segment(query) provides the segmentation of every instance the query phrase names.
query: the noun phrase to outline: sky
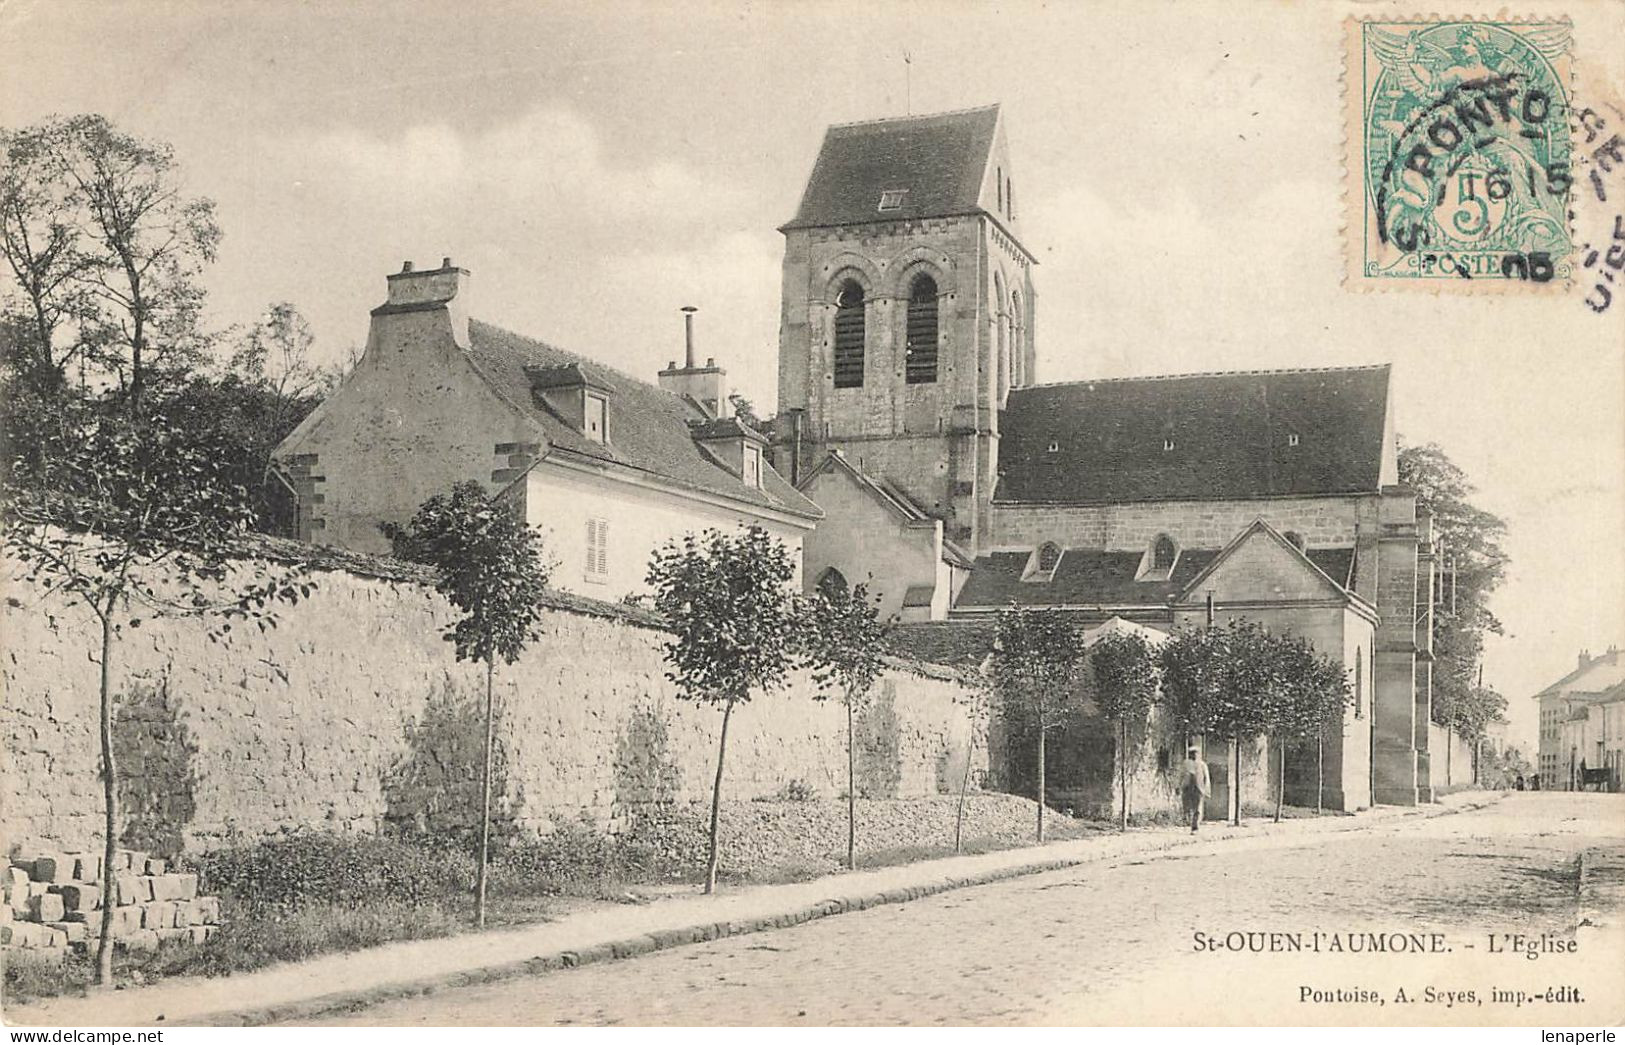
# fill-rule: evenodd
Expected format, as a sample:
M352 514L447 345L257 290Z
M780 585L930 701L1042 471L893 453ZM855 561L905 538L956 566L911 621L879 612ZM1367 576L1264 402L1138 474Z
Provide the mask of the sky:
M1407 443L1438 442L1479 486L1478 503L1507 520L1511 571L1494 604L1509 633L1490 642L1484 678L1511 698L1516 734L1533 737L1532 693L1574 667L1577 652L1625 642L1625 305L1596 317L1572 294L1360 294L1342 286L1341 4L1145 3L664 3L352 3L0 0L0 126L23 126L55 114L100 111L128 131L173 144L191 192L215 199L226 240L206 279L213 325L249 324L273 302L292 301L311 321L323 359L337 361L365 341L368 310L383 300L387 273L449 257L472 272L473 315L591 356L646 379L681 351L680 305L695 304L700 355L718 357L734 385L764 410L773 406L782 237L828 123L1002 103L1027 244L1039 259L1035 323L1041 380L1232 369L1394 363L1397 430ZM1621 6L1567 3L1592 83L1625 84L1625 64L1598 41L1619 38Z

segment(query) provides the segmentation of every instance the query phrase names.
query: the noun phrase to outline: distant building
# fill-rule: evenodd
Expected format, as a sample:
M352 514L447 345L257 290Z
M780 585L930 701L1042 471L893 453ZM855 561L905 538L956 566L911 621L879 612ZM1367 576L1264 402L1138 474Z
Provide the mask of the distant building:
M407 521L425 499L467 479L520 504L528 521L542 530L556 587L608 600L643 591L652 549L688 532L758 523L786 544L799 562L802 541L821 515L816 506L779 476L765 457L766 438L728 415L724 371L712 361L696 366L690 341L685 366L670 365L652 385L555 347L468 317L468 273L447 261L436 271L413 271L410 264L388 278L388 300L374 310L366 350L352 374L279 446L274 457L298 496L299 538L365 552L389 551L379 523Z
M1625 763L1625 661L1617 647L1611 647L1599 657L1583 651L1579 654L1576 669L1535 695L1540 707L1539 772L1543 790L1577 790L1583 783L1582 770L1607 769L1610 788L1618 790Z
M1399 482L1388 366L1193 375L1040 384L1033 251L1021 222L1011 155L1000 109L994 107L830 126L785 238L775 462L830 516L807 546L806 582L868 580L903 617L923 650L955 647L936 633L985 621L1008 603L1064 608L1093 626L1115 616L1164 630L1203 620L1210 595L1219 619L1243 615L1306 637L1345 666L1356 696L1345 723L1326 745L1327 804L1344 808L1429 800L1432 543L1429 521ZM1067 331L1059 351L1088 352L1089 333ZM1313 763L1287 775L1315 779Z

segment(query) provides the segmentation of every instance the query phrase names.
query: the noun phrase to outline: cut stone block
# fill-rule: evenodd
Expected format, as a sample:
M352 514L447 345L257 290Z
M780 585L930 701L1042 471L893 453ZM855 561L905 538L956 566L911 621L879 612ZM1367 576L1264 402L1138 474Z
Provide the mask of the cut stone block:
M172 925L178 927L188 927L199 922L197 910L197 900L181 900L173 903L173 916Z
M187 930L192 943L200 945L207 940L214 930L214 926L204 925L194 925Z
M61 895L66 911L87 911L97 909L100 904L100 893L98 888L94 886L74 883L51 887L59 895Z
M120 941L127 950L150 951L157 949L159 938L155 930L139 929L130 933Z
M51 924L50 928L62 933L67 943L71 944L81 942L88 937L88 928L84 923L65 921Z
M174 904L165 902L154 902L141 906L141 928L146 929L155 929L172 927L175 914Z
M8 904L0 904L0 924L10 924L14 919L14 912L12 907Z
M166 942L180 940L190 940L190 934L187 928L166 927L155 930L161 943Z
M142 928L142 911L140 907L134 906L116 908L113 928L115 936L123 936L138 931Z
M150 899L150 888L141 883L137 877L126 873L118 873L113 880L117 891L117 904L122 907L137 903L144 899Z
M220 902L218 897L201 897L196 901L199 920L203 923L209 925L218 924L220 913Z
M164 859L148 858L145 862L145 873L149 875L161 875L165 873L167 868L167 863Z
M159 900L182 900L195 898L197 889L197 877L195 873L175 873L156 876L151 879L154 899Z
M116 869L125 870L130 870L137 874L143 873L148 856L144 851L118 850L120 865Z
M64 921L89 925L93 923L99 927L100 923L100 911L68 911L64 916Z
M33 861L31 877L35 882L50 883L64 882L72 879L74 869L72 860L59 854L38 857Z
M81 882L98 883L102 878L102 854L85 854L75 854L75 868L74 877Z
M46 926L41 926L43 933L42 947L54 949L67 947L68 942L65 934L59 930Z
M62 921L65 913L62 897L57 894L47 893L42 895L30 898L30 920L43 923L56 922Z
M21 896L26 898L29 891L30 875L24 867L13 866L6 869L5 874L6 892L13 897Z

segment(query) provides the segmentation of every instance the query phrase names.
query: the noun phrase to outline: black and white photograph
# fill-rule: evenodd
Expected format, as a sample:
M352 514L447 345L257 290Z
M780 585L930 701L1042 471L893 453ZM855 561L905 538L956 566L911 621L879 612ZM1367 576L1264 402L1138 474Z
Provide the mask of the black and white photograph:
M1393 0L886 0L466 0L0 0L0 1018L10 1035L125 1027L124 1042L213 1041L254 1026L302 1040L327 1028L846 1027L1526 1028L1504 1039L1571 1043L1625 1018L1625 1L1545 0L1439 8Z

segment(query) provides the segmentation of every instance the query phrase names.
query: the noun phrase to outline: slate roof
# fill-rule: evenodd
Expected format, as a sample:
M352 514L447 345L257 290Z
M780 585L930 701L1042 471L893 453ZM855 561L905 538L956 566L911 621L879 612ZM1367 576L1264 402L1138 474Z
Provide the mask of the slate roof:
M707 413L693 401L548 344L471 319L469 356L476 368L500 396L538 423L552 448L640 471L685 487L812 518L821 517L821 511L770 467L763 468L763 490L746 487L739 476L694 442L688 422L709 420ZM593 441L550 409L534 391L531 373L566 373L577 369L588 384L610 389L606 426L610 440L606 445Z
M956 608L1015 605L1163 606L1185 589L1219 554L1219 550L1182 549L1168 580L1135 580L1143 555L1137 551L1107 551L1096 549L1066 549L1050 581L1022 581L1030 552L998 552L979 557L957 600ZM1353 558L1353 548L1309 549L1305 555L1340 585L1348 574Z
M993 621L933 621L895 623L888 629L885 642L895 654L926 662L975 669L993 647L995 628Z
M1375 492L1380 486L1391 367L1383 366L1200 374L1077 382L1012 389L1000 421L1000 477L994 500L1008 502L1069 503L1223 499Z
M1533 695L1537 698L1548 695L1553 695L1563 691L1587 673L1595 670L1605 674L1602 669L1617 668L1620 657L1620 650L1612 649L1594 657L1586 663L1571 671L1557 681Z
M981 187L998 120L999 106L953 112L829 126L795 217L780 230L966 214L978 211ZM877 211L882 192L906 189L899 210Z

